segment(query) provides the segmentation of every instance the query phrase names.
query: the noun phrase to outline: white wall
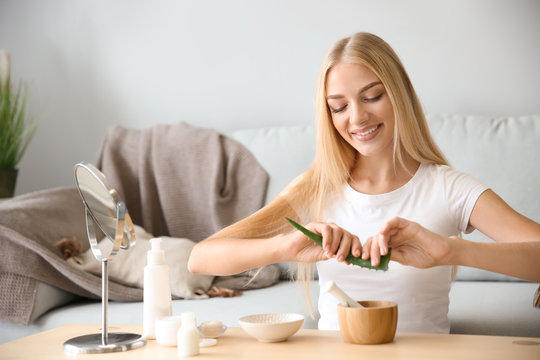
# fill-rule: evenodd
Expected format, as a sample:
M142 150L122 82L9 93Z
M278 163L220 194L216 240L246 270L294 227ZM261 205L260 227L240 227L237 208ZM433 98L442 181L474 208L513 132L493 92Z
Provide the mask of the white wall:
M502 116L540 113L540 0L454 0L450 1L276 0L203 0L183 1L161 0L0 0L0 46L11 51L15 77L29 84L31 114L44 119L21 164L17 193L73 184L72 165L81 160L94 161L107 128L114 124L140 128L161 122L167 123L183 121L220 130L277 125L312 123L313 118L313 95L318 68L326 51L335 40L358 31L372 31L389 42L401 57L428 112Z

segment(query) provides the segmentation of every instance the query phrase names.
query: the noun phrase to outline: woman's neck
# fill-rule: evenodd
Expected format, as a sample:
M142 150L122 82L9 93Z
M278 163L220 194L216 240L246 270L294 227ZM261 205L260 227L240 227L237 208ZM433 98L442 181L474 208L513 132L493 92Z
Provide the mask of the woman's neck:
M403 157L403 166L396 161L395 167L391 158L382 160L373 158L359 156L351 172L351 177L349 181L350 186L357 191L366 194L381 194L390 192L399 188L408 182L413 176L421 164L407 155Z

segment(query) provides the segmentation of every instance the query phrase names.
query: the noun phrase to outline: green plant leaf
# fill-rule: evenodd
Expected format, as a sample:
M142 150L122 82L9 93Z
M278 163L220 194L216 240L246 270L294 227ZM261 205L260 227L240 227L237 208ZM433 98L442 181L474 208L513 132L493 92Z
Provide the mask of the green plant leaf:
M371 260L364 260L361 258L353 256L351 252L345 260L349 263L362 267L371 269L387 271L391 253L391 249L389 249L387 254L381 257L379 265L375 267L371 265ZM303 233L317 244L322 247L322 243L323 237L317 234L316 234L289 218L285 218L292 226Z
M9 80L4 86L0 86L0 168L16 168L34 135L38 125L38 121L32 121L28 122L26 110L27 104L27 97L26 92L21 85L14 87Z

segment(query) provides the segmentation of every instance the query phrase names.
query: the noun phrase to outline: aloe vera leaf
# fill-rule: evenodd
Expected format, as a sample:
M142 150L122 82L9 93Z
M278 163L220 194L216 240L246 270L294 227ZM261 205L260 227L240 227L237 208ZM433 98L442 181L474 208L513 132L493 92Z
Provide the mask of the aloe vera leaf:
M387 254L381 257L379 265L375 267L371 265L371 260L363 260L362 258L354 257L351 252L345 260L349 263L362 267L370 269L380 270L387 271L391 253L391 249L389 249ZM292 226L303 233L317 244L322 247L322 236L316 234L297 223L289 218L285 218Z

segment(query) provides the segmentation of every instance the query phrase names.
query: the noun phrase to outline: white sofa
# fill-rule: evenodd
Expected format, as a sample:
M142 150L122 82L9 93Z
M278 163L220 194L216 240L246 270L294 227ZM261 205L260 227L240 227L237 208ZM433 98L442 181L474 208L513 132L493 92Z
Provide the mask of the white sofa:
M540 168L538 160L540 155L540 116L496 118L468 116L432 115L427 117L434 137L453 166L457 169L471 174L488 185L513 207L534 220L540 223ZM470 268L460 268L451 289L449 314L452 333L481 334L540 337L540 308L533 307L533 300L538 284L519 280L510 277ZM296 126L259 129L237 130L226 134L244 144L255 156L271 177L266 200L271 200L291 179L309 166L314 153L314 131L312 126ZM284 279L274 286L262 289L245 291L242 296L233 298L215 298L203 300L176 300L173 304L173 314L179 314L183 311L195 311L198 322L217 319L230 326L238 326L238 318L247 314L274 312L298 312L306 315L305 328L316 328L317 321L308 315L299 284ZM0 321L0 343L69 323L92 322L98 324L101 320L101 302L77 299L71 295L45 284L39 284L34 320L28 327ZM109 324L142 323L142 303L128 303L110 302ZM319 285L313 280L311 290L313 304L316 305ZM475 241L487 241L481 234L475 232L465 237Z

